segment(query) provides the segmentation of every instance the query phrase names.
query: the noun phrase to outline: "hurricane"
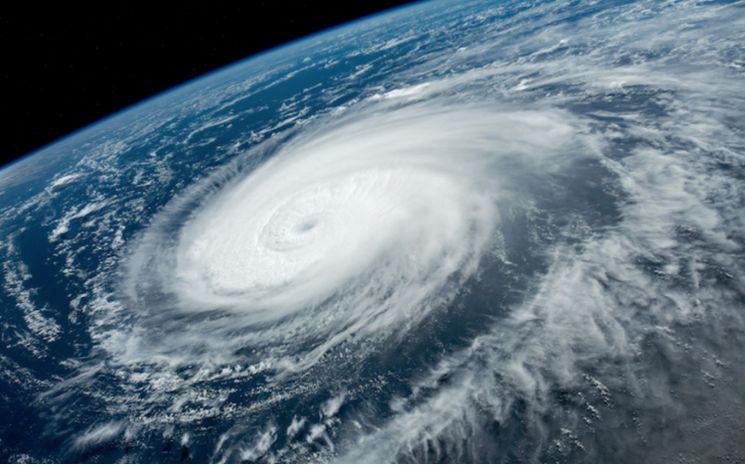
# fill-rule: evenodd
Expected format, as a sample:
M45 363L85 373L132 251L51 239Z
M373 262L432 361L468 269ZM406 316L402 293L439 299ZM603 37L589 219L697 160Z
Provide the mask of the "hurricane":
M510 201L507 174L514 177L517 169L543 171L542 163L557 163L573 145L572 128L558 111L496 111L489 109L427 104L410 107L374 106L352 116L335 118L308 128L285 142L268 162L246 174L236 173L210 195L199 185L190 199L178 199L191 209L185 219L178 209L166 211L165 226L144 238L130 275L133 302L141 302L143 313L134 315L144 326L137 339L151 327L158 328L157 337L142 355L175 353L193 363L202 356L227 358L247 344L262 353L259 359L290 371L312 366L338 345L360 343L360 350L387 336L401 337L431 313L447 305L469 279L476 277L483 256L499 256L499 200ZM160 332L165 326L173 336L163 340Z
M564 2L528 3L437 2L417 4L324 33L234 65L157 98L45 152L51 172L15 165L0 172L2 252L3 371L2 404L18 418L25 414L29 432L0 430L0 456L32 461L373 462L626 462L741 460L745 331L745 189L745 12L742 2Z

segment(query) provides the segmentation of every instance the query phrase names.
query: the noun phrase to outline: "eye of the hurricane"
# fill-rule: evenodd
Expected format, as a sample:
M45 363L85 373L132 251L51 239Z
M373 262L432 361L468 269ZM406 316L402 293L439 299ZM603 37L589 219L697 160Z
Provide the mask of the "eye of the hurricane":
M296 232L302 233L307 232L315 228L319 221L315 218L311 218L300 222L295 228Z

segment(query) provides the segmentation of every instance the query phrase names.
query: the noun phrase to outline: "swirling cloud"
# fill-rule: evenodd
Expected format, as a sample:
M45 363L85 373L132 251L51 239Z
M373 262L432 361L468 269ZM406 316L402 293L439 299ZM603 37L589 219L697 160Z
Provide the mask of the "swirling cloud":
M444 308L466 281L477 273L482 257L497 246L500 199L505 197L505 166L540 164L549 171L553 159L564 153L575 135L566 115L554 110L538 111L499 110L475 106L452 106L443 101L411 106L374 105L314 124L281 145L264 165L239 173L201 200L203 187L186 196L190 206L196 197L200 205L173 228L155 229L145 239L131 271L133 301L142 301L135 341L148 347L139 352L147 357L170 354L193 363L201 357L225 361L248 345L276 367L296 371L314 365L323 355L341 343L404 334L431 312ZM129 338L126 355L135 355ZM167 208L166 217L179 216ZM159 336L167 328L168 338Z

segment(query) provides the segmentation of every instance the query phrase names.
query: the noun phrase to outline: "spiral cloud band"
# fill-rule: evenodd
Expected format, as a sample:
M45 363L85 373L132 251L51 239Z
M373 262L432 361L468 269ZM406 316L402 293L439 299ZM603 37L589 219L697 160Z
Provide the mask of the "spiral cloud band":
M198 188L190 195L202 204L173 230L154 228L144 240L132 273L134 300L146 301L136 318L143 324L126 345L126 357L161 355L183 360L226 360L248 345L256 349L256 361L275 370L308 368L341 343L361 345L363 354L385 337L399 335L448 303L461 289L465 281L476 276L483 257L498 254L500 199L508 198L506 169L514 174L517 165L537 166L550 171L575 134L565 115L555 111L499 111L471 106L450 107L445 103L399 107L380 103L348 117L335 117L308 128L285 144L265 163L243 175L241 170L211 195ZM156 335L165 326L170 327L166 341ZM153 289L172 298L152 299ZM178 216L167 210L165 217Z

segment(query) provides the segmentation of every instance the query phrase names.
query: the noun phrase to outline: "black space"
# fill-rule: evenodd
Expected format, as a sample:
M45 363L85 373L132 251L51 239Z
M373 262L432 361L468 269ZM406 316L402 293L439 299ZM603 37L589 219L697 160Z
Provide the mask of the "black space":
M127 106L224 65L308 34L407 2L397 1L348 0L344 2L318 1L258 1L238 3L204 2L192 5L154 2L137 4L105 2L74 6L69 3L6 2L0 9L0 105L3 130L0 139L0 165L13 160Z

